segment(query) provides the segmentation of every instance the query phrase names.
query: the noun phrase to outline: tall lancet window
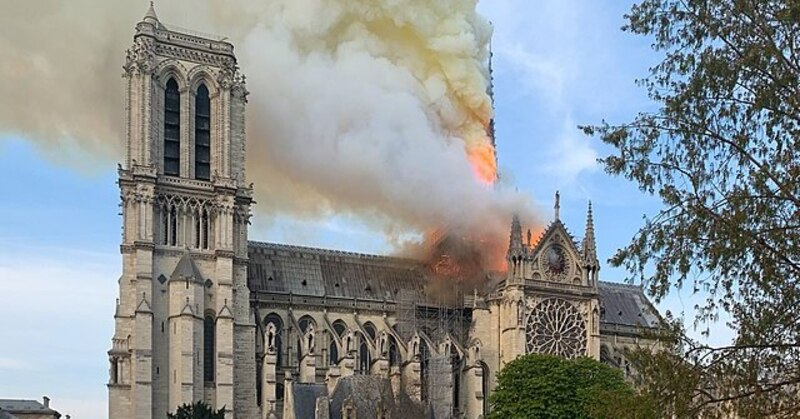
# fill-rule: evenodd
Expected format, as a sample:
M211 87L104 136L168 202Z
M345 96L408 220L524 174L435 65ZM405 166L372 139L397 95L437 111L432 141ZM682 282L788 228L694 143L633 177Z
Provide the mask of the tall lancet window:
M171 77L166 85L164 104L164 174L174 176L180 175L180 94L177 82Z
M215 350L214 346L215 336L215 329L214 318L210 315L206 315L204 322L204 381L210 382L214 381L214 372Z
M210 120L211 114L209 93L207 88L203 83L198 88L195 100L195 178L201 180L210 180Z

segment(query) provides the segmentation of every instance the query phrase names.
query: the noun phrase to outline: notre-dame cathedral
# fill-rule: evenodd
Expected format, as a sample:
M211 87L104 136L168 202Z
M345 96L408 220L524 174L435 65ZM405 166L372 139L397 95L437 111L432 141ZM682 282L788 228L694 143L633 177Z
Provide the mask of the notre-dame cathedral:
M186 33L161 23L151 7L136 29L123 71L127 87L127 132L125 160L119 171L123 225L121 251L123 263L109 363L109 417L123 419L163 418L182 404L202 400L217 408L227 407L227 418L367 419L372 418L485 418L498 370L519 355L536 351L568 357L589 356L626 370L623 349L647 343L642 330L659 325L658 314L639 288L600 281L592 214L589 207L583 240L578 244L557 217L533 245L517 219L511 220L506 274L487 276L485 287L460 294L455 303L439 303L426 292L430 271L419 261L247 240L253 193L245 178L245 110L247 91L231 43Z

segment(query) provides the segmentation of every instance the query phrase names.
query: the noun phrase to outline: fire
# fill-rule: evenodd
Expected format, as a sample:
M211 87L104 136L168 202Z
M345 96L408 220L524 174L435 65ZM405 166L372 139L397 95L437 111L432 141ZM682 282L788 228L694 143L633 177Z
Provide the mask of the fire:
M495 151L494 147L490 144L484 143L479 145L475 145L467 149L467 155L476 176L480 181L490 185L495 183L497 179L497 171Z
M506 267L505 255L507 248L507 232L503 234L499 232L495 235L486 235L479 237L469 232L459 234L456 230L438 229L425 235L423 247L425 253L423 257L434 276L469 282L482 281L490 271L504 271Z
M507 268L506 254L508 250L509 238L509 230L487 233L477 237L475 233L458 234L454 231L445 229L436 229L424 234L423 249L425 253L422 257L436 276L454 279L463 280L476 276L483 278L490 272L504 272ZM534 227L523 234L523 243L531 248L535 246L543 231L540 225Z

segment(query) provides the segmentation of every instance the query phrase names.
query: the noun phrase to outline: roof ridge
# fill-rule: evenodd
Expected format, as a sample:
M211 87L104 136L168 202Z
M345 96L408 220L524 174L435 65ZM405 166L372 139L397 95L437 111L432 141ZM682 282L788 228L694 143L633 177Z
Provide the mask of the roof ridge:
M327 248L298 245L283 243L248 240L248 245L254 245L254 247L267 248L280 248L288 250L293 250L310 252L320 254L339 256L348 256L369 259L375 259L390 260L411 263L422 263L422 261L415 259L397 256L365 253Z
M601 280L597 282L600 284L608 285L613 287L628 288L632 289L641 290L642 289L640 285L628 284L627 283L608 281Z

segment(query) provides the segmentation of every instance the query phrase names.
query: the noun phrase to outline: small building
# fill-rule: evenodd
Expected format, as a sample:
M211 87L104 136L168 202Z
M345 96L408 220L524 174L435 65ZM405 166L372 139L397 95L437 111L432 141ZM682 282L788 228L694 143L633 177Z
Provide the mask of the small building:
M44 395L41 402L34 400L12 399L0 399L0 419L57 419L61 417L60 413L50 407L50 398Z

